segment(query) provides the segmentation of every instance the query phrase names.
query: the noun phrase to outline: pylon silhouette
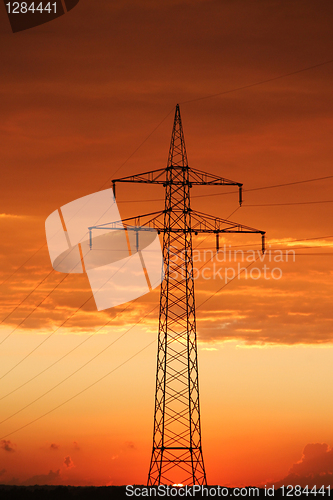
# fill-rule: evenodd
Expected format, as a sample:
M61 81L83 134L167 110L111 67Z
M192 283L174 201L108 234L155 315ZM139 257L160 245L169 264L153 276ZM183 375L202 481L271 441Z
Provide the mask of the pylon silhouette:
M211 233L216 234L216 246L219 251L218 237L220 233L261 233L264 252L264 232L250 227L192 210L190 203L190 191L193 185L224 186L239 186L239 203L242 204L242 184L189 167L186 151L179 104L176 108L167 168L161 169L113 180L114 193L116 182L130 182L158 184L165 186L165 207L163 211L123 220L124 226L132 229L139 226L155 228L163 237L163 251L165 276L161 285L158 342L153 445L147 485L172 484L203 485L207 484L202 448L199 395L197 342L192 247L192 234Z

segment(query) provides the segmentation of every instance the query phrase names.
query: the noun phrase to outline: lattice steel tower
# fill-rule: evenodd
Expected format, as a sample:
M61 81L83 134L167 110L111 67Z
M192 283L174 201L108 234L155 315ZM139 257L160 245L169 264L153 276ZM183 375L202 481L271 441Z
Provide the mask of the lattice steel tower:
M198 375L197 342L192 247L192 234L205 233L215 233L217 252L219 248L218 238L220 233L232 233L237 232L262 234L263 246L265 232L192 210L190 204L190 189L195 185L216 185L239 186L239 203L242 204L242 184L215 175L190 168L188 164L179 106L177 104L167 166L162 169L113 180L114 191L116 182L133 182L159 184L165 186L165 207L164 211L124 220L123 224L127 227L145 226L157 229L163 236L163 252L165 271L165 276L161 285L158 342L154 427L152 454L147 485L171 484L207 485L202 449Z

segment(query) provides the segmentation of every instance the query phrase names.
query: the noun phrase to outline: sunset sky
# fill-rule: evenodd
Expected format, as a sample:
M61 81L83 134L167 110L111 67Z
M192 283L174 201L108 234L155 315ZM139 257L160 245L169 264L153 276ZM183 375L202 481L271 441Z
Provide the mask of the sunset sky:
M192 187L192 208L266 231L268 251L264 260L259 259L247 269L257 269L246 279L245 272L226 286L215 270L248 266L249 249L260 253L260 235L231 235L221 239L221 247L244 250L244 261L222 262L208 253L215 248L215 237L194 236L198 269L207 261L206 280L200 275L195 282L196 292L203 453L208 483L231 486L302 483L320 478L321 484L332 484L333 464L333 316L332 312L333 200L333 85L333 4L328 0L279 2L271 0L81 0L75 8L63 16L39 27L13 34L3 6L0 10L1 69L0 130L1 171L0 338L0 482L7 484L52 484L93 485L146 483L152 444L158 318L159 288L127 304L98 312L86 276L53 273L45 239L45 220L54 210L76 199L111 186L110 179L166 166L175 106L180 103L189 165L244 184L244 204L238 209L238 193L231 187ZM117 201L122 218L163 209L163 186L118 186ZM281 278L263 277L263 265L281 270L274 273ZM286 260L286 250L295 250L295 256Z

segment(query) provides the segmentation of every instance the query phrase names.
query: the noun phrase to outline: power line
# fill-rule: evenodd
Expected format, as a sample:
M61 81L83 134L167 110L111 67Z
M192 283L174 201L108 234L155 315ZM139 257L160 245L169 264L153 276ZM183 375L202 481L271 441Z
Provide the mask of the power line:
M198 309L221 291L230 283L240 276L240 275L255 263L259 258L259 255L258 257L244 268L242 268L240 272L235 276L223 285L215 292L198 306L196 308Z
M52 269L47 275L47 276L42 279L35 287L32 291L30 291L28 295L22 300L21 301L5 318L4 317L0 323L0 325L9 318L9 316L19 308L32 294L40 286L54 271L54 269ZM11 335L10 333L7 337L0 342L0 345Z
M274 185L271 185L243 190L248 192L252 191L276 188L298 184L318 181L333 178L333 174L332 176L328 176L315 178L299 181ZM244 205L244 207L257 206L294 205L301 204L324 203L329 203L333 202L333 200L325 200L327 201L315 202L301 202L277 204L248 205ZM149 202L164 201L163 197L158 199L142 200L129 200L117 201L117 204L122 203L134 203ZM237 191L230 191L228 192L224 192L207 195L195 195L191 198L201 198L208 197L225 195L237 193ZM6 320L9 316L11 314L34 292L38 286L55 270L52 270L37 286L32 292L30 292L26 298L22 300L20 304L8 315L4 318L0 324ZM160 123L150 134L145 140L142 144L149 138L158 127L167 117L172 112L170 111L169 113ZM116 173L121 167L121 166L114 172ZM29 261L35 254L28 259ZM6 337L0 344L6 340ZM135 154L133 153L128 159ZM18 271L17 269L13 274Z
M238 205L238 207L226 218L227 220L237 211L242 207Z
M112 177L107 180L101 187L101 189L108 183L109 183L112 178L130 159L145 143L162 124L164 122L174 109L174 106L169 112L148 135L140 144L122 164L113 172ZM45 243L40 249L31 256L18 268L8 277L3 281L0 285L1 286L11 278L35 256L40 250L46 246ZM5 317L0 324L8 318L38 287L38 285L32 292L25 297L17 307L12 310L10 314ZM8 336L0 342L0 346L8 337ZM53 269L49 274L40 284L54 271ZM76 212L70 220L79 212ZM12 331L9 336L13 333Z
M318 204L333 203L333 200L327 200L323 201L314 201L300 202L280 203L257 204L244 204L243 206L244 208L249 207L255 207L274 206L284 206L299 205Z
M135 324L110 344L67 377L30 403L13 414L2 421L0 423L1 424L7 421L48 394L77 373L82 369L93 361L124 336L157 308L156 306L150 311ZM3 439L25 428L63 406L89 389L107 377L146 349L156 341L154 340L132 356L93 383L59 405L50 410L39 417L21 427L2 437L0 439ZM259 259L259 256L244 268L234 277L229 281L223 285L209 297L196 307L197 309L201 307L221 291L250 267ZM317 238L308 238L312 240ZM102 329L107 325L103 325Z
M291 251L305 250L312 249L325 248L325 246L321 247L315 246L306 246L306 247L288 248L289 247L279 248L274 248L266 249L265 256L269 254L269 252L282 251L280 252L285 251L285 255L290 255L286 252ZM310 255L333 255L333 252L328 252L326 253L322 252L317 252ZM224 253L227 254L232 251L228 249L224 251L220 249L218 253L222 254ZM202 250L211 250L211 248L205 247L206 248L202 248ZM296 255L308 255L303 253L299 253L297 254L293 254ZM245 250L245 252L250 252L251 250ZM258 250L252 250L252 251L261 252ZM243 250L240 247L239 250ZM333 247L328 247L332 248L333 251Z
M297 181L286 183L268 186L254 188L248 189L244 189L245 192L254 191L266 189L271 188L275 188L293 185L311 182L333 178L333 175L329 175L331 176L327 176L309 179L307 180Z
M15 332L25 321L29 317L33 314L33 313L53 292L66 278L69 275L67 274L51 291L17 326L0 342L0 345L5 342L5 340ZM61 325L45 339L32 351L27 356L23 358L19 364L23 361L29 356L50 338L62 325ZM333 237L332 235L328 235L330 236L325 236L295 240L290 240L290 242L304 241L331 238ZM54 270L52 270L35 288L12 312L19 307L34 290L38 288L38 287L47 277L51 275ZM240 248L248 246L252 246L252 244L247 245L243 245L242 247L236 246L229 246L229 248ZM236 212L240 207L236 207L238 208L228 216L228 218ZM74 314L84 306L86 302L82 304ZM0 380L9 373L10 372L6 372L0 379ZM66 322L73 316L70 316L64 321ZM303 182L310 182L312 180L308 180ZM202 244L208 236L201 242ZM8 316L1 322L5 321L9 315ZM12 368L13 370L16 366ZM311 179L316 180L318 179Z
M89 340L97 333L111 323L115 318L112 318L101 327L79 344L64 355L59 358L59 359L24 383L0 398L0 401L4 399L15 392L23 387L47 371L63 359L73 352L83 344ZM83 304L58 327L41 343L23 358L19 362L3 375L0 379L4 377L18 366L34 352L53 335L87 303L93 297L89 297ZM121 270L123 266L122 266L99 288L102 288L117 272ZM200 246L207 238L207 235L197 246L196 248ZM121 312L120 314L124 312L129 306L129 303ZM138 300L138 297L131 302L132 304ZM157 306L152 310L149 314L155 310ZM137 323L133 326L135 326L139 323Z
M156 342L155 339L122 363L94 382L68 399L37 418L0 438L3 439L25 428L48 415L49 414L63 406L103 380L115 371L127 363L151 345ZM64 382L73 376L103 353L116 342L123 337L156 309L159 306L157 305L137 322L133 325L130 328L114 341L102 350L67 377L30 403L2 421L1 424L10 419L48 394ZM243 269L232 279L227 283L226 283L197 307L200 307L213 297L251 266L256 261L252 261L247 267Z
M80 395L88 390L120 368L130 361L146 349L151 345L157 341L155 339L139 351L129 358L112 370L99 379L88 386L78 393L69 398L65 401L60 404L56 407L50 410L39 417L15 430L5 436L1 437L0 439L3 439L27 427L48 415L49 414L63 406Z
M289 185L294 184L305 182L310 182L314 180L320 180L318 179L311 179L311 180L295 182L293 183L283 184L285 185ZM264 187L262 188L257 188L249 190L247 191L262 189L264 189L268 187ZM278 185L276 186L268 186L271 187L282 187L283 185ZM166 117L161 123L165 120L170 113L166 116ZM157 127L156 127L152 133L150 135L155 131ZM43 343L48 339L46 339L41 343ZM57 286L61 283L62 282L60 282ZM69 319L70 318L68 318L65 322ZM120 166L118 170L121 168ZM333 176L329 176L329 177L333 177ZM45 300L44 298L42 302ZM39 307L40 303L39 305L36 307ZM32 312L29 314L32 314L33 310ZM133 155L135 153L134 151ZM37 308L33 309L36 310L36 309ZM53 331L52 335L54 333ZM74 315L70 316L71 317ZM223 194L225 194L224 192ZM216 293L218 293L217 291ZM45 298L47 298L46 296ZM20 324L22 324L21 322ZM18 326L20 326L19 324Z
M102 330L117 318L118 314L113 318L112 318L99 328L77 345L50 365L34 376L16 388L0 398L0 401L11 395L31 382L50 369L61 361L80 347L85 343L95 336L98 332ZM132 304L139 299L136 298L118 313L121 314ZM72 317L78 312L80 308L75 311L75 313L66 319L59 328L60 328ZM90 297L81 307L87 303L92 297Z
M333 62L333 59L325 62L314 65L269 79L245 86L232 89L220 93L182 102L185 103L194 102L194 101L213 97L240 90L269 82L275 80L313 69ZM168 113L148 135L123 163L115 170L111 178L110 178L102 185L100 189L104 187L111 179L134 155L153 134L168 117L174 109L173 107ZM287 183L279 185L269 186L245 190L243 191L249 191L279 187L325 179L332 178L333 176L327 176L321 178L313 179L291 183ZM45 244L30 257L18 268L0 284L0 287L12 277L45 246ZM126 203L130 202L135 203L147 201L163 201L163 199L156 199L152 200L136 200L120 201L117 203ZM209 195L198 195L192 197L198 197L217 196L230 194L235 192L228 192L226 193L220 193ZM9 314L12 314L31 294L34 290ZM329 203L332 201L324 201L320 203ZM310 204L311 202L306 203L298 203L301 204ZM0 324L10 316L8 315ZM256 205L245 205L248 206L258 206ZM271 206L269 205L259 205L262 206ZM289 206L293 204L285 204ZM5 341L5 338L0 344Z
M39 344L33 349L25 356L10 369L0 377L0 381L11 372L37 350L58 331L61 327L79 311L80 311L88 301L92 299L91 295L86 301L69 316L67 317L65 321L52 332ZM97 291L101 290L124 266L127 263L124 261L120 268L119 268L101 285ZM32 314L47 297L45 297L41 303L19 324L21 324ZM20 325L18 325L10 334L14 332ZM67 274L62 281L69 275ZM49 293L50 296L54 289ZM77 265L75 264L74 268Z
M45 393L29 404L11 416L16 415L32 404L40 399L78 372L104 352L116 342L126 335L129 331L140 323L144 319L153 312L155 311L158 306L156 306L144 316L137 322L110 344L87 362L57 385L51 388ZM29 383L47 371L55 365L74 351L84 343L89 340L97 333L111 323L115 318L113 318L110 320L88 337L82 342L77 346L61 357L56 361L49 366L21 385L0 398L0 401L4 399ZM8 373L18 366L21 362L33 353L38 347L32 351L3 376L2 378ZM196 248L200 246L207 238L207 236L199 243ZM129 307L129 303L121 312L122 313ZM9 417L0 423L3 423L11 417ZM52 333L45 341L52 335L56 332L52 332ZM133 303L138 300L138 298L131 302ZM68 317L63 324L69 319ZM77 312L76 310L72 316Z
M6 341L41 305L57 288L69 275L71 273L66 273L64 277L56 285L28 315L0 342L0 345ZM63 324L58 327L45 339L27 355L16 365L6 373L0 377L0 381L4 377L31 355L34 352L59 330L63 325L91 299L91 297L86 301L71 315L65 320ZM25 298L2 320L1 324L17 309L18 309L23 302L53 273L54 269L53 268L50 272ZM121 270L124 264L107 280L108 281L113 277L117 272ZM59 262L62 263L66 256ZM76 263L71 270L71 271L76 267ZM102 287L107 283L106 281ZM85 253L84 257L87 255Z
M77 310L73 313L58 327L52 332L39 344L10 369L1 376L0 379L1 380L15 369L48 340L70 319L80 310L85 306L84 305L93 297L89 297ZM15 332L17 328L23 324L28 317L32 315L35 310L44 302L46 298L52 294L53 292L69 274L69 272L56 286L29 314L29 315L24 318L19 325L18 325L0 342L0 346L10 335ZM123 266L121 266L100 288L102 288L117 272L121 270ZM238 206L232 213L231 215L237 211L240 207ZM27 384L26 383L18 387L20 388ZM64 358L62 356L57 362ZM16 389L9 394L11 394L17 390ZM206 240L203 240L198 246ZM44 373L45 369L40 373ZM32 380L38 376L37 374ZM0 398L1 401L4 398ZM50 274L54 271L52 270ZM104 324L103 328L106 326ZM66 357L67 355L63 356Z
M90 339L101 330L111 323L115 318L113 318L98 329L91 335L85 339L79 344L56 361L33 377L16 388L0 398L0 401L11 395L47 371L63 359L69 355ZM318 252L316 253L296 253L293 255L302 256L310 256L333 255L333 252ZM85 302L56 329L58 330L81 309L92 297L88 297L90 298ZM120 314L124 312L129 306L129 303L120 313ZM305 249L317 248L319 247L302 247ZM115 342L119 340L124 334L117 338ZM206 237L196 248L208 238ZM273 251L276 250L284 250L282 249L269 249ZM215 294L219 292L225 285L215 293ZM259 257L250 264L252 265ZM204 248L203 250L208 250L208 248ZM214 255L209 259L212 260ZM155 308L154 309L147 314L150 314ZM231 281L236 278L233 278ZM246 269L249 267L248 265ZM112 346L114 342L111 344Z
M214 94L208 95L201 97L181 102L180 104L185 104L194 102L219 96L231 93L250 88L281 79L294 75L327 65L333 62L333 59L297 70L264 80L231 89Z
M131 159L134 155L147 141L162 124L169 116L174 110L175 108L174 106L168 113L158 124L148 135L140 144L129 156L113 173L112 176L100 187L102 188L111 181L115 174Z
M322 252L318 253L296 253L293 255L300 256L323 256L321 255L333 256L333 252Z
M172 112L170 111L166 117L160 123L143 142L132 154L123 164L123 165L130 159L146 140L148 140L148 139L160 125L169 115ZM285 75L271 79L268 81L276 80L274 79L280 78L294 74L310 69L314 67L320 66L324 64L327 64L327 62L312 67L301 70ZM301 183L300 182L296 182L294 183L289 183L288 185ZM36 308L28 315L28 317L33 313ZM253 189L251 190L266 189L264 188L258 188L257 189ZM49 295L36 307L38 308L39 306ZM272 187L280 187L283 185L278 185L280 186L269 186ZM259 82L256 84L261 84L266 82ZM121 165L117 170L116 172L123 166ZM17 329L22 323L22 322L16 327ZM311 182L311 180L307 181L302 181L305 182ZM210 97L214 97L212 96L207 96L207 98ZM222 93L219 94L214 94L217 95L221 95ZM240 90L240 88L238 89L233 89L236 90ZM192 102L190 101L185 101L188 102ZM57 286L59 286L60 282ZM254 84L250 85L253 86ZM333 177L333 176L331 176L329 177ZM250 190L249 190L247 191L252 191ZM5 340L4 338L3 342ZM46 338L45 342L47 340ZM223 93L227 93L225 92L224 92ZM67 321L69 318L66 320ZM331 60L330 62L332 62ZM286 183L285 185L287 185ZM224 192L223 194L225 194ZM26 300L25 298L24 300ZM25 319L27 319L26 317ZM23 321L25 321L24 319Z
M60 385L71 378L73 376L84 368L98 357L109 349L113 345L122 338L141 322L144 319L154 311L157 309L158 305L157 305L147 313L128 329L115 340L109 344L94 356L86 362L60 382L48 390L43 394L27 405L8 417L0 423L1 424L13 417L45 396L51 392ZM105 325L101 328L103 328L107 325Z
M20 270L40 251L46 246L46 243L45 243L34 253L21 265L10 275L1 283L0 282L0 286L1 286L7 282L9 280Z
M68 276L65 276L51 291L29 314L29 315L24 318L19 325L17 325L0 343L0 345L21 326L26 319L31 316L31 315L51 294L64 280ZM324 236L309 238L290 240L290 243L294 242L298 242L314 240L333 238L333 234L328 236ZM55 332L52 332L48 337L24 358L23 358L19 364L23 361L29 356L51 337ZM251 244L246 245L242 245L242 247L229 245L229 248L237 248L241 249L241 248L249 246L254 246ZM0 380L9 373L10 372L6 372L0 379ZM199 245L203 243L208 237L207 236ZM236 211L239 207L227 218L229 218ZM54 271L52 270L49 274L43 281ZM78 309L79 310L84 306L86 302ZM65 322L71 317L73 316L69 316ZM60 327L55 330L56 332ZM21 303L25 300L24 299ZM304 247L307 248L309 247Z
M217 93L181 102L180 104L191 103L200 100L211 98L230 93L235 92L263 84L280 79L281 79L313 69L332 63L333 59L297 70L264 80L243 86L238 87ZM101 186L104 187L112 178L132 157L153 134L168 117L173 111L174 106L168 113L161 121L133 152L114 172L112 176Z
M117 338L101 351L94 356L69 375L62 380L44 393L28 404L5 419L0 421L0 425L7 421L13 417L20 413L45 396L61 385L80 371L111 347L134 328L138 324L135 324ZM143 319L151 313L157 306L153 310L146 314Z
M243 208L250 207L279 206L301 205L314 204L318 204L333 203L333 200L325 200L323 201L314 201L300 202L282 203L260 204L248 204L242 205ZM0 325L27 300L38 287L54 272L53 268L52 271L24 298L0 323ZM9 277L5 281L0 284L0 286L3 284L21 268L35 255L46 245L44 245L36 252ZM22 324L21 322L13 331L0 342L0 345ZM241 207L237 207L235 211L230 214L227 218L228 219ZM310 182L318 179L313 179L306 181L299 181L302 182ZM269 187L264 188L255 188L258 189L265 189ZM28 316L22 321L24 321L30 316ZM152 201L161 201L159 200L149 200ZM56 289L58 285L52 290L53 291ZM33 313L39 306L32 311ZM139 201L147 201L145 200L136 200ZM224 192L219 194L225 194ZM277 185L273 187L278 187ZM82 306L86 304L84 303Z
M329 236L324 236L314 237L299 239L295 239L284 242L285 243L301 242L306 241L319 240L324 239L328 239L333 238L333 235L327 235ZM273 241L275 241L274 239Z
M0 346L2 344L17 330L40 306L60 285L68 276L68 274L66 274L56 285L34 308L6 337L0 342ZM43 281L54 271L52 268L52 270L49 274ZM6 374L0 377L0 378L0 380L6 375ZM43 343L47 340L45 340L41 343ZM23 303L25 299L21 302L22 303ZM31 295L32 291L30 294Z

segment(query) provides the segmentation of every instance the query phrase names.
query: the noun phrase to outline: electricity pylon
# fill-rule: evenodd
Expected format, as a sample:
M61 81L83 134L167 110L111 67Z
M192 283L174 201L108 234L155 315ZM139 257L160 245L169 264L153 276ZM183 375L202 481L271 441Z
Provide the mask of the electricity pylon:
M165 189L165 207L163 211L123 220L123 226L133 229L138 226L155 228L163 237L163 252L165 276L161 285L158 342L153 444L153 446L147 485L172 484L203 485L207 483L202 450L198 374L197 340L192 250L192 235L200 233L215 233L217 252L219 248L218 238L220 233L261 233L264 252L264 232L223 219L192 210L190 203L190 189L194 186L239 186L239 203L242 204L242 184L189 167L187 157L179 105L177 105L175 115L168 161L166 168L112 180L114 192L116 182L131 183L145 183L162 185Z

